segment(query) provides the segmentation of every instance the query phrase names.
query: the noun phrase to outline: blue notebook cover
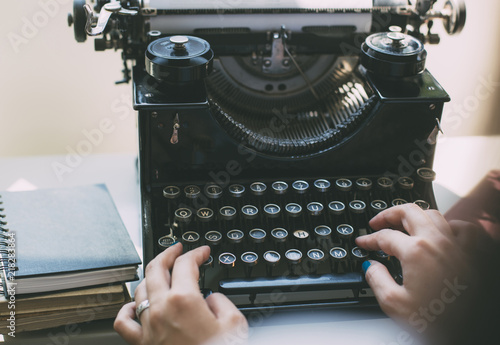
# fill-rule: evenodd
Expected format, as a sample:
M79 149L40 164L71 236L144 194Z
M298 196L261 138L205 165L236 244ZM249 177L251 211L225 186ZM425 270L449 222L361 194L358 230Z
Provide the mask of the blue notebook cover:
M0 215L5 216L1 219L4 224L0 226L9 232L2 231L4 247L9 243L9 239L14 238L16 244L7 248L15 249L16 271L6 265L5 251L3 268L7 278L14 276L14 280L8 279L11 283L15 282L17 293L28 293L50 291L131 280L135 278L140 259L110 195L105 185L90 185L85 186L17 192L0 192Z

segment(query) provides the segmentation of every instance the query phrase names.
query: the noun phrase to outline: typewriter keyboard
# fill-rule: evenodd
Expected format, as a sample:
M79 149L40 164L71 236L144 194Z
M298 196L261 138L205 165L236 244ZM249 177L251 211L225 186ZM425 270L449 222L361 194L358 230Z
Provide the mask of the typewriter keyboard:
M177 241L182 242L186 251L207 243L211 248L211 257L201 268L201 288L224 293L228 295L245 294L252 296L273 291L296 292L343 289L353 291L351 298L356 298L367 286L362 273L362 263L368 259L375 259L386 265L396 281L401 282L401 270L398 261L382 252L368 252L356 246L354 238L372 232L367 222L374 216L389 207L406 203L414 203L425 209L430 208L433 201L429 196L429 187L433 177L431 169L420 169L418 175L410 177L401 177L396 180L387 177L323 178L298 180L254 181L229 184L223 187L215 184L200 185L194 184L164 186L161 190L162 207L157 224L165 224L162 231L156 230L155 237L157 254Z

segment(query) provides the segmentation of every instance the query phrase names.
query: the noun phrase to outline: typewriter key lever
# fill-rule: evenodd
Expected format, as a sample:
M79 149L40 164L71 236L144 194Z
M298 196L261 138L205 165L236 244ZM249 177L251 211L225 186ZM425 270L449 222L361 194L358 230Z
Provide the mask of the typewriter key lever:
M177 144L179 140L178 139L178 130L180 127L179 120L179 116L177 113L174 120L173 130L172 135L170 141L171 144Z

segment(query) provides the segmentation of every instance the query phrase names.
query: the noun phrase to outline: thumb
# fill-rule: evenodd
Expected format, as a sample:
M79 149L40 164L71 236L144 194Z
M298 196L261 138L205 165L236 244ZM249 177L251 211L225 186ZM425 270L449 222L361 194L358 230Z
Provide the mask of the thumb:
M365 272L365 279L370 286L382 310L390 317L397 317L403 304L403 297L405 292L404 288L396 283L386 267L382 264L373 260L363 262L363 268Z
M243 315L231 301L224 295L220 293L213 293L206 298L206 302L213 313L214 313L215 317L224 323L228 323L234 326L238 326L236 325L241 324L247 325L247 321Z

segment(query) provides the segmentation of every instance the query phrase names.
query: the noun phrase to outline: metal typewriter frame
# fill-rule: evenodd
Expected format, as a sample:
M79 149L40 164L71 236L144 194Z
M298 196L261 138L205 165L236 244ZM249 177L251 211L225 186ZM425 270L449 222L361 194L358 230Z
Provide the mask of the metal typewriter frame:
M294 54L326 54L351 61L352 74L363 80L372 97L360 109L359 114L352 114L347 122L341 123L342 135L336 140L314 152L304 152L277 154L262 151L246 138L229 135L222 120L213 116L218 104L211 98L214 90L209 90L203 81L174 85L163 84L148 75L144 67L144 52L148 43L169 33L148 32L148 17L159 13L149 13L147 8L141 8L143 1L116 1L98 0L94 9L101 13L97 17L90 6L85 7L87 19L82 18L82 0L76 0L74 10L75 37L80 42L85 41L84 28L89 35L105 34L94 41L96 50L123 49L124 79L118 82L127 82L131 79L127 60L135 60L133 79L134 107L138 112L140 185L141 189L144 264L152 260L161 250L158 244L159 237L169 233L175 221L164 214L166 202L162 194L163 188L169 185L185 186L192 184L203 186L218 172L228 177L231 183L242 182L325 178L330 179L345 177L414 176L419 168L432 168L435 144L444 103L449 101L449 96L427 70L415 76L391 79L376 76L358 64L359 46L368 33L357 33L346 27L335 30L288 33L284 27L281 32L234 32L200 31L198 36L210 42L217 59L227 56L244 56L260 50L272 55L271 42L275 35L288 35L287 44L294 49ZM424 42L439 43L439 37L431 32L432 20L442 18L449 33L458 33L464 25L465 11L462 4L457 5L457 0L448 0L443 11L433 11L434 0L418 0L416 7L409 6L407 0L374 0L373 17L375 23L385 23L379 27L372 27L372 31L387 31L395 25ZM354 298L336 300L322 299L316 301L280 303L281 308L309 306L374 304L373 296L365 294L366 283L362 277L354 287L347 284L344 288L357 290ZM249 294L250 298L236 303L244 311L260 307L253 290L246 291L240 280L235 288L227 289L219 285L219 290L229 294ZM415 188L417 194L423 196L432 208L436 208L431 183L418 183ZM425 23L429 29L422 33L420 29ZM382 20L389 12L390 22Z
M429 138L436 129L445 103L450 98L428 71L395 84L365 75L377 98L367 118L354 132L335 147L320 154L292 159L278 159L260 154L237 143L222 132L220 126L210 115L209 104L203 96L204 86L200 85L200 97L197 102L184 103L148 102L149 99L163 99L150 89L144 90L142 78L148 78L138 66L134 73L135 106L139 111L140 165L141 194L143 211L143 237L144 259L146 263L159 253L158 244L159 235L167 234L169 230L157 220L164 206L162 190L166 185L184 186L190 184L205 185L209 179L209 172L218 168L226 172L224 162L237 161L242 168L241 174L230 182L260 180L264 177L268 180L283 180L363 176L401 176L400 168L406 169L407 165L402 165L405 159L414 163L412 171L404 171L405 175L414 175L417 169L423 167L432 168L434 145L429 143ZM167 149L176 118L180 120L179 137L189 128L194 137L206 138L202 148L197 145L202 161L183 161L181 157L190 157L192 148L190 144L173 152ZM419 193L425 195L432 208L436 207L430 184L426 184ZM325 164L325 162L349 162L342 164ZM192 174L190 178L183 178L189 170ZM377 153L370 150L374 145L378 148ZM250 163L246 162L247 157L255 157ZM251 302L241 307L252 308ZM401 116L406 117L402 128ZM168 227L174 222L170 219ZM271 168L263 170L266 165Z

